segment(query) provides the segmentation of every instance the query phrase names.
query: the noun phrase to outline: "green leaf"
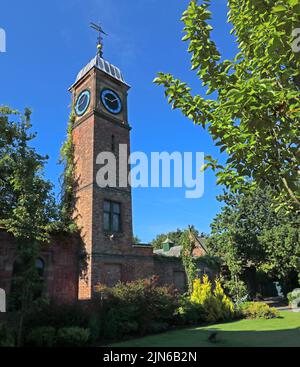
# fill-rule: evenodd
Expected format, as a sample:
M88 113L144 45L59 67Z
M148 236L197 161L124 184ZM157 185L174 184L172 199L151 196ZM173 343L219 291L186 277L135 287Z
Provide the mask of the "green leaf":
M288 0L291 7L292 6L293 7L299 4L299 0Z
M283 12L281 11L286 11L286 7L282 5L277 5L279 6L275 6L272 10L272 13Z

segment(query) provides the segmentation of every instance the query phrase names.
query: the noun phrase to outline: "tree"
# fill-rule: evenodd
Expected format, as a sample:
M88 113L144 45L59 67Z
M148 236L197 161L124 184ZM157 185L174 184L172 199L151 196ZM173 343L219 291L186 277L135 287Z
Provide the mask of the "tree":
M290 273L297 271L300 284L300 233L299 226L294 226L290 223L282 223L278 226L275 226L271 228L265 228L259 237L259 239L266 254L266 262L263 264L262 269L273 276L283 280L287 279Z
M40 156L29 144L36 135L30 133L30 119L31 113L27 108L24 114L6 107L0 107L0 114L0 224L4 226L8 232L13 235L17 246L17 256L22 268L22 274L18 281L18 296L20 303L20 315L19 342L21 337L23 317L33 300L34 295L39 282L39 278L35 264L42 243L49 242L52 225L58 218L57 206L52 191L52 185L43 178L43 170L47 157Z
M199 6L198 1L192 0L183 15L184 30L186 34L182 40L189 41L189 51L192 55L192 68L207 89L207 95L216 94L216 99L209 99L199 95L193 96L188 85L169 74L160 73L154 82L163 86L169 102L175 109L179 109L197 125L207 128L216 146L220 147L221 152L227 152L228 158L225 166L220 165L216 159L206 156L207 162L204 168L212 167L217 173L217 182L224 185L233 192L253 190L257 187L265 188L271 185L275 190L276 205L297 212L300 208L299 171L300 153L299 147L300 115L299 93L300 89L300 53L294 53L292 47L293 40L292 31L300 24L300 3L295 0L228 0L229 11L228 20L233 26L232 32L235 36L239 50L233 60L221 60L221 55L212 39L211 32L213 28L209 23L211 16L209 8L210 0L203 1Z
M177 245L181 244L180 243L180 241L183 231L179 229L178 229L175 231L164 234L161 234L156 237L152 242L151 245L152 245L154 249L162 249L163 247L163 242L168 238L172 241Z
M135 245L137 245L141 244L141 241L139 237L138 236L134 236L133 239L133 244Z
M283 210L278 211L274 210L273 199L274 194L272 189L262 190L258 188L252 194L226 194L218 198L226 203L221 212L214 220L211 226L212 233L207 243L208 248L217 256L219 256L228 267L230 274L230 278L227 287L235 294L236 298L240 298L244 292L242 281L245 270L252 267L258 270L262 270L271 277L279 279L286 283L292 271L300 273L300 265L299 260L300 256L299 225L299 220L294 218L292 214L287 215Z

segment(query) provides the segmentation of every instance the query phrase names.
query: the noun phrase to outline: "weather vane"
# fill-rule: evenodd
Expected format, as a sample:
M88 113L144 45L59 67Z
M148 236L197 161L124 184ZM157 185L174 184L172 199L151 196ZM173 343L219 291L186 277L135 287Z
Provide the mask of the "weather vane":
M103 38L102 34L107 35L103 30L101 26L97 24L91 22L90 25L90 27L98 32L98 45L97 43L98 54L101 56L99 57L103 57Z

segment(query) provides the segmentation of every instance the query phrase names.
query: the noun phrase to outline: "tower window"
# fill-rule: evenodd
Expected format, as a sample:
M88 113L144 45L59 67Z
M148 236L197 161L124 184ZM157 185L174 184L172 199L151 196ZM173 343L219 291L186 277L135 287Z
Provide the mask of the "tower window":
M121 204L119 203L114 202L110 201L104 201L104 229L105 231L114 233L121 232Z

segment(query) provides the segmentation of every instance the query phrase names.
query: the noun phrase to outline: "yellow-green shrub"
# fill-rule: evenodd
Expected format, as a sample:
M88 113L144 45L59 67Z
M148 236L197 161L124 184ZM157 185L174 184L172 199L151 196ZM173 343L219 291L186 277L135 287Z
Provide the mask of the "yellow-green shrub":
M250 319L270 319L279 317L279 313L277 309L276 308L272 308L268 305L266 303L260 302L247 302L240 306L240 311L243 316Z
M226 295L223 289L219 280L216 280L214 290L212 284L207 275L204 275L202 281L199 279L195 279L194 284L193 291L191 295L191 302L198 304L202 306L205 312L207 322L213 322L230 319L234 316L234 306L232 302Z

